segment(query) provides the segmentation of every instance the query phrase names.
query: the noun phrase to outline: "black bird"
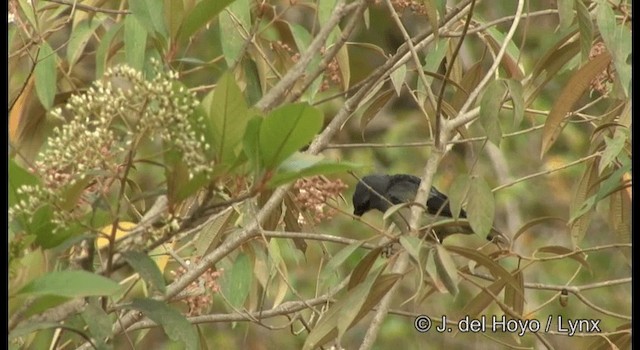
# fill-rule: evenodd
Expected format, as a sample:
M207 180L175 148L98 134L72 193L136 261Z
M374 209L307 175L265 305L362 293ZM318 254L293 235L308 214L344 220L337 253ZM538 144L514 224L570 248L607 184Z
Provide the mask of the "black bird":
M413 201L418 190L421 180L416 176L405 174L388 175L376 174L364 176L358 183L352 198L354 209L354 215L360 216L372 209L376 209L384 213L387 210L394 205ZM432 215L438 215L438 217L449 218L453 217L449 204L448 197L432 186L426 204L427 212ZM434 230L439 240L441 241L448 236L456 233L469 234L474 234L467 222L461 223L452 227L451 225L435 228ZM487 237L488 240L492 240L499 233L493 229ZM466 212L461 209L459 216L461 218L467 218Z

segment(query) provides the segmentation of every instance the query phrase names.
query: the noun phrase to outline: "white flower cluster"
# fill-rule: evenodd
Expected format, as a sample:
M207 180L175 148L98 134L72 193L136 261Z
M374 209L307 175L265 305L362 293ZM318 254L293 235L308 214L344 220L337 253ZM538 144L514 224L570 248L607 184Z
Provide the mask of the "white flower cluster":
M153 140L159 136L165 147L174 147L179 151L190 172L191 177L199 173L211 171L212 166L206 161L205 152L208 147L194 129L203 125L203 120L191 120L198 102L195 96L177 83L177 74L163 72L158 62L153 62L156 74L152 79L146 80L142 73L126 66L117 66L107 71L103 81L96 81L85 93L72 96L64 108L57 108L51 111L51 117L63 121L63 126L54 128L52 137L47 140L47 145L30 170L41 178L41 184L37 186L23 186L17 191L21 200L10 209L10 218L20 215L29 219L43 204L50 204L54 209L54 222L61 227L66 220L81 216L83 210L92 210L86 204L82 211L77 205L83 204L81 200L72 208L62 204L66 200L65 193L78 183L84 192L100 192L104 195L111 184L119 182L128 157L135 153L135 149L144 138Z

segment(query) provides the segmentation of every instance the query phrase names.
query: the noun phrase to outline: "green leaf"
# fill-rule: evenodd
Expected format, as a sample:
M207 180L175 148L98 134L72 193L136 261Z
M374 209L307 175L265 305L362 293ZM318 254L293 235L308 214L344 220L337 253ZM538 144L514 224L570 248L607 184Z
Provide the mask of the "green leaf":
M588 9L582 0L574 0L574 9L576 10L577 16L578 26L580 34L580 42L582 62L588 61L593 39L593 26L591 16Z
M338 0L327 0L323 1L320 1L317 5L317 14L318 22L316 23L326 23L335 9L337 4Z
M105 277L84 271L62 271L52 272L41 277L34 279L18 291L17 295L53 295L65 297L107 296L111 295L117 292L120 288L119 284L112 280Z
M406 76L407 68L406 69L406 64L402 65L393 71L390 75L391 81L397 95L399 96L401 92Z
M168 36L167 29L165 25L164 14L164 5L163 1L151 0L130 0L128 3L131 11L133 15L138 21L141 24L151 32L149 29L152 29L156 33L166 40Z
M623 88L626 95L629 96L629 89L631 78L631 66L628 60L631 53L631 45L632 41L630 28L625 25L618 24L615 15L608 2L609 1L599 0L596 10L596 22L603 40L609 52L613 58L613 62L616 70L616 74Z
M11 331L8 338L9 340L24 337L34 332L46 329L56 329L60 328L72 330L78 333L82 333L83 331L79 329L72 327L63 325L59 323L53 322L41 322L37 323L25 323L20 325Z
M522 56L518 47L513 40L509 40L507 44L506 52L501 61L501 66L504 70L507 78L513 78L521 81L524 77L524 74L521 67L519 66L517 58ZM497 54L500 48L505 41L505 33L501 32L497 27L491 26L487 30L488 35L486 40L494 54Z
M573 11L573 0L556 0L559 17L559 21L560 31L564 31L570 27L573 21L574 16Z
M225 269L220 278L220 291L234 308L241 310L248 295L251 281L252 269L250 264L250 260L247 254L243 253L239 253L232 265L227 269Z
M370 311L386 294L403 275L397 274L389 274L381 275L382 269L378 269L364 282L359 284L354 288L350 290L335 303L329 309L318 322L316 326L312 329L303 346L303 349L315 349L337 336L341 337L348 329L352 327Z
M123 257L127 262L143 279L151 284L162 293L165 293L166 289L164 278L155 261L146 254L135 251L128 251L123 253Z
M446 288L453 296L457 295L458 291L459 276L457 274L457 268L450 255L446 249L440 244L435 244L436 250L434 255L434 259L437 272L441 280Z
M441 38L441 39L437 41L433 48L426 53L425 58L425 62L422 69L427 72L436 72L440 66L447 52L447 49L449 45L449 39L445 39ZM431 84L433 77L429 74L426 78L427 82Z
M147 32L145 27L133 16L127 16L124 22L124 45L126 61L129 66L139 71L142 71L145 63L145 57L147 37Z
M272 177L268 184L270 188L276 187L282 184L291 182L297 179L317 175L324 175L336 173L342 173L359 168L358 164L346 162L337 162L327 159L321 156L298 152L286 159L278 169L277 173Z
M109 317L104 310L92 302L88 302L85 308L81 315L88 327L91 335L94 340L97 343L98 347L106 345L104 340L111 336L112 323Z
M603 170L615 160L623 149L627 140L627 135L621 132L613 134L615 135L611 138L605 136L604 139L606 146L601 156L598 169L598 173L602 174Z
M99 45L96 51L96 78L102 77L105 71L105 67L107 66L108 55L111 47L112 42L114 38L120 31L123 27L124 23L122 20L118 22L113 24L109 29L102 37Z
M489 141L499 147L502 136L502 132L499 119L499 114L502 104L502 100L505 91L503 83L498 80L494 80L489 84L484 93L480 103L480 122L484 130Z
M235 67L237 61L241 59L240 55L247 39L251 26L250 2L246 1L235 1L229 5L226 9L222 11L218 17L220 29L222 51L228 68Z
M216 17L221 10L234 1L235 0L202 0L190 11L183 22L183 26L180 28L178 36L180 42L184 42L191 39L195 32L203 28L208 23Z
M28 232L36 235L36 244L46 249L50 249L59 245L69 238L72 234L77 232L79 228L78 224L71 223L64 227L57 227L53 222L53 210L50 204L45 204L36 210L28 224Z
M597 171L593 160L586 163L586 168L583 174L576 184L575 192L572 198L570 208L571 218L569 222L571 229L571 236L573 247L577 247L582 240L585 234L590 222L592 214L589 210L583 210L587 204L584 204L593 201L595 204L595 186L598 180Z
M323 116L321 111L305 103L297 103L283 106L272 111L263 121L260 127L259 139L260 151L264 166L269 169L274 169L293 153L309 143L312 139L321 129L323 122Z
M346 45L342 45L336 54L335 58L338 65L339 70L341 78L341 87L343 91L347 91L349 88L351 75L348 50ZM335 35L342 35L338 27L335 27L334 30L337 34Z
M427 261L425 266L425 270L431 279L432 285L438 292L442 293L446 293L448 290L441 279L439 274L437 270L434 254L427 254Z
M141 311L145 315L154 322L162 326L166 334L171 340L183 343L188 350L195 350L199 349L199 339L195 327L191 325L185 317L176 310L163 302L151 299L134 299L131 304L131 308Z
M165 1L164 12L163 16L165 21L169 37L174 41L177 39L177 36L182 25L186 14L185 5L183 1L175 1L169 0Z
M191 240L194 242L194 247L198 256L204 256L208 251L214 247L214 243L221 241L216 239L222 231L223 232L232 221L230 219L237 216L233 215L235 212L234 207L230 206L221 212L216 214L207 224L202 227L195 240Z
M19 200L25 196L25 194L18 194L17 191L21 186L34 186L40 183L39 182L38 178L28 171L16 163L14 159L9 159L8 170L8 181L9 185L8 202L10 207L16 204Z
M404 248L416 261L420 262L420 254L421 248L426 246L425 241L419 238L414 236L410 236L402 235L399 240L400 243Z
M621 186L623 186L623 177L625 173L631 171L631 162L629 158L626 154L621 154L619 161L621 166L606 177L602 182L597 192L596 202L598 202L610 195L612 193L620 189Z
M468 195L470 184L470 180L468 174L457 175L449 189L449 201L450 209L454 219L458 219L462 208L462 203L464 202Z
M236 158L235 155L236 146L241 142L250 116L249 110L243 95L233 76L230 72L227 72L218 80L216 88L202 103L206 103L205 108L208 113L211 126L213 147L216 155L216 159L224 163L230 163Z
M435 0L422 0L422 4L423 4L425 9L425 13L431 27L436 29L439 25L438 7L440 4ZM434 40L438 40L439 36L439 31L437 30L433 32Z
M495 204L493 194L487 182L482 177L474 176L471 178L468 198L467 211L470 225L474 232L478 234L483 238L487 236L493 225L495 210Z
M524 96L523 87L520 81L513 79L508 79L507 84L511 98L513 106L513 113L514 127L519 127L522 122L524 115Z
M252 118L248 121L243 139L243 150L253 169L257 172L262 170L263 165L263 161L261 157L260 150L260 145L259 141L260 129L263 121L262 117L257 116Z
M286 21L289 26L298 50L298 52L304 52L307 48L310 43L313 39L313 38L310 34L305 27L299 24Z
M45 40L40 46L36 65L34 70L36 93L43 106L48 110L52 108L57 90L57 83L56 79L57 73L57 55Z
M97 27L101 25L106 17L102 14L98 13L93 18L84 20L78 23L74 28L68 43L67 50L67 60L70 67L74 65L80 57L84 50L89 40L95 31Z
M323 278L338 271L338 268L359 248L363 243L363 241L359 241L348 245L343 248L339 251L332 257L324 268L322 274Z
M43 295L43 296L34 297L33 301L27 308L23 314L23 318L26 319L32 316L40 314L48 310L58 306L68 301L72 298L67 297L63 297L54 295Z

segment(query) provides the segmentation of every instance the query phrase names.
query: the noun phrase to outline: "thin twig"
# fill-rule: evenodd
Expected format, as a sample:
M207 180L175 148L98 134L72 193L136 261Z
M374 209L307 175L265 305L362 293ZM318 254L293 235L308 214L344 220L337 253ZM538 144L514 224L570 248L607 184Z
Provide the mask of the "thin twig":
M92 12L112 14L131 14L131 11L127 10L119 10L105 9L92 6L78 3L77 1L59 0L46 0L49 2L70 6L78 10L88 12Z

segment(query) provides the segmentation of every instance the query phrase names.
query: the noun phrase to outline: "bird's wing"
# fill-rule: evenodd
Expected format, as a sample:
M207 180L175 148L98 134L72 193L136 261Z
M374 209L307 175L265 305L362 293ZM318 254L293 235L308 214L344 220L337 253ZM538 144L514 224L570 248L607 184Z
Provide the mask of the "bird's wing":
M387 198L394 204L398 204L413 201L420 185L421 179L415 176L406 174L399 174L392 176L389 187L386 194ZM433 215L438 214L443 217L453 217L449 204L448 197L432 186L426 204L428 213ZM466 212L461 209L459 216L461 218L466 218Z
M393 204L399 204L413 201L417 192L420 183L420 179L414 176L408 175L397 175L393 176L385 195Z

